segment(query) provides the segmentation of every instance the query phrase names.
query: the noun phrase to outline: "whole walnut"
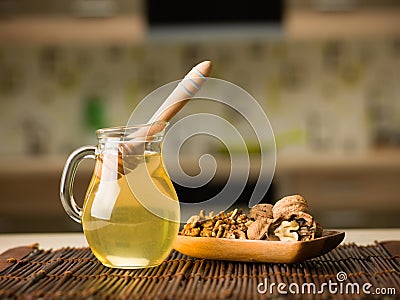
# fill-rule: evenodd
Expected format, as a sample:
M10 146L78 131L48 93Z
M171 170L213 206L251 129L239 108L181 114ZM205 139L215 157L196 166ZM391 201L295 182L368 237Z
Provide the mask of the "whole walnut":
M272 209L274 219L281 217L284 217L289 215L292 213L301 211L307 213L308 211L308 206L307 202L302 196L298 195L291 195L293 196L288 196L281 199L275 203Z

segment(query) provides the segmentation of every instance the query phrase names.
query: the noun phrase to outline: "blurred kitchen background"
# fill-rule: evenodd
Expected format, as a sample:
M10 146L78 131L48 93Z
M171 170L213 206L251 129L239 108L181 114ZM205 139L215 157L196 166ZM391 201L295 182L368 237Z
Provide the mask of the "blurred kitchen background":
M188 1L120 0L0 0L0 232L40 232L81 230L62 209L58 191L61 172L68 154L79 146L96 143L95 130L99 127L125 125L133 109L148 93L168 82L179 79L196 63L209 58L214 64L213 77L225 79L242 87L255 97L269 117L277 141L277 164L272 186L262 201L271 203L288 194L302 194L310 203L311 211L326 228L365 227L400 227L400 2L395 0L357 0L241 1L237 5L226 1L204 1L188 6ZM199 153L213 153L225 171L227 160L222 150L194 139L182 158L189 173L198 171L198 162L192 154L194 149ZM217 193L227 178L222 170L205 188L190 190L177 186L178 196L187 202ZM93 165L88 161L79 169L76 181L75 196L81 204ZM245 208L256 180L250 176L247 187L235 205ZM250 156L256 169L259 159L256 148ZM221 115L236 123L231 111L221 111ZM199 111L199 107L190 103L185 108L186 112Z

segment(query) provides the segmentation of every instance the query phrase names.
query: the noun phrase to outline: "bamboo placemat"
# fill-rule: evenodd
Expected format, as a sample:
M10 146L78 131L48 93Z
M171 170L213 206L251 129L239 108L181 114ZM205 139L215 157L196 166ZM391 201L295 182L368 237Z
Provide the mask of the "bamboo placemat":
M112 269L105 267L96 259L88 248L64 248L53 250L39 249L37 245L11 249L0 255L0 299L181 299L261 299L268 298L279 299L285 297L299 299L355 299L372 298L381 299L380 295L357 294L356 286L362 287L369 283L369 292L383 291L397 295L385 296L389 299L400 299L400 241L390 241L367 246L358 246L354 244L345 244L322 256L301 263L289 264L248 263L199 259L189 257L172 250L169 256L160 266L152 268L132 270ZM336 293L328 290L328 283L338 287ZM316 292L312 288L312 284L316 287ZM277 285L281 284L278 292Z

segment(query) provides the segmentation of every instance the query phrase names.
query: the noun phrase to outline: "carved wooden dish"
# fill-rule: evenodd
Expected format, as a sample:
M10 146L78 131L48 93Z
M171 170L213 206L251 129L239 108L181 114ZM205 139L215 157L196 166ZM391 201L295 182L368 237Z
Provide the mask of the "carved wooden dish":
M291 242L256 240L244 240L221 238L178 236L175 241L174 245L174 249L188 256L207 259L226 260L250 262L287 263L299 262L322 255L337 247L343 240L345 236L345 232L341 231L324 231L322 237L310 241L298 242Z

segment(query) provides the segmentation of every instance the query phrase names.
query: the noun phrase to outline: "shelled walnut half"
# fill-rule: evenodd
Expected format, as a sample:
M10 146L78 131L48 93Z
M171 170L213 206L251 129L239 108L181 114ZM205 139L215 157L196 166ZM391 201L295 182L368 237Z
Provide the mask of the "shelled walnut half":
M301 212L294 212L288 215L280 217L274 220L271 225L269 229L269 235L271 236L275 235L277 237L282 241L308 241L320 236L321 236L322 232L322 228L314 219L309 213Z

